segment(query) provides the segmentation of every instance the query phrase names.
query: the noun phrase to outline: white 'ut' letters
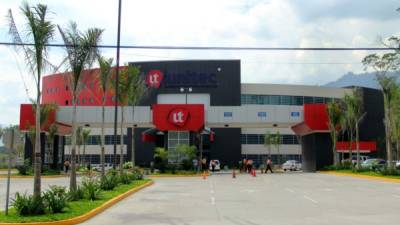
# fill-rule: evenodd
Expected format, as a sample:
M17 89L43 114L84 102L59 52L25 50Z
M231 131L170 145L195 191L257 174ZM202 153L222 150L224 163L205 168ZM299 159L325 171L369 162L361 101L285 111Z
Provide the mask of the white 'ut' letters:
M185 122L183 120L183 116L184 116L183 112L180 111L180 112L173 113L173 122L176 123L181 123Z

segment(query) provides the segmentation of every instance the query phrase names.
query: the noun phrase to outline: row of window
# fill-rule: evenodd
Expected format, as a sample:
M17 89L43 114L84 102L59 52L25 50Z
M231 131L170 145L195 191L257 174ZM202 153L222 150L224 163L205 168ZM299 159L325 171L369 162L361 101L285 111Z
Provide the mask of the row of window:
M273 164L281 164L288 160L296 160L300 162L302 161L301 155L289 154L291 155L280 155L272 154L271 157ZM268 155L253 155L247 154L249 155L242 155L242 158L245 159L249 159L253 160L253 165L257 167L258 167L263 164L265 165L266 162L269 157Z
M120 135L117 135L116 137L113 135L105 135L105 145L112 145L116 143L116 144L120 144ZM87 140L86 143L86 145L100 145L100 135L90 135ZM66 145L71 145L71 137L66 137ZM128 139L127 135L124 135L124 143L125 145L128 143Z
M81 98L83 99L78 99L77 101L77 105L84 105L88 103L93 104L94 104L94 98L90 98L86 99L87 98ZM115 102L115 96L113 96L109 98L112 100L110 101ZM65 103L65 105L69 105L70 101L68 100L66 100ZM72 104L73 104L72 100L71 103Z
M241 134L241 144L264 144L264 139L265 135L263 134ZM281 144L291 145L294 144L299 144L298 140L296 135L281 134L280 137Z
M312 96L298 96L276 95L256 95L244 94L242 95L241 96L241 104L249 104L270 105L302 105L305 103L327 103L332 102L333 98L320 97Z
M96 164L100 164L100 155L98 154L86 154L84 158L83 159L83 155L80 156L83 162L84 161L85 163ZM112 154L105 154L105 163L112 163L114 162L114 158ZM130 161L127 156L126 154L123 155L124 161L125 162ZM71 160L71 155L65 155L65 160ZM116 156L117 165L119 162L120 156L118 153ZM76 159L77 161L77 156Z

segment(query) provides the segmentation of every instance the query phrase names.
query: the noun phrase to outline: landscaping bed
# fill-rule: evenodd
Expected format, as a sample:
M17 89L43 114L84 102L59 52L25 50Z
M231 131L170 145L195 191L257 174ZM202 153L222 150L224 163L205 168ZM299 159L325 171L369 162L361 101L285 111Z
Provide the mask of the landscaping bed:
M353 174L369 176L377 177L388 178L399 179L400 181L400 175L386 175L379 171L361 170L360 171L348 169L344 169L340 170L331 170L321 171L324 172L331 172L349 174Z
M134 180L127 184L121 183L113 188L112 190L99 190L97 194L98 197L94 200L90 200L86 198L81 198L75 201L69 200L67 202L67 206L63 208L62 212L54 213L46 209L45 214L35 215L22 215L14 208L10 208L9 215L6 216L4 212L0 212L0 223L18 223L41 222L47 222L65 220L80 216L84 214L101 206L116 197L128 192L133 189L137 188L151 182L150 180L146 179L143 180L139 179L140 180Z

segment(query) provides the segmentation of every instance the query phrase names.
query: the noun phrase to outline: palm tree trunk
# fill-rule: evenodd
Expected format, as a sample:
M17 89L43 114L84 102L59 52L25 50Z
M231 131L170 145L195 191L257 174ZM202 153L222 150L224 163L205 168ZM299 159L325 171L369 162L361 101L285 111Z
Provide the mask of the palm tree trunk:
M134 130L136 128L132 128L132 140L131 155L131 161L134 168L135 166L135 138L134 133L135 135Z
M105 109L104 104L105 106L105 102L103 99L102 112L102 118L101 135L101 154L100 158L101 168L101 176L104 177L105 175L105 170L104 166L105 160L105 146L104 148L105 142L104 132L105 120Z
M33 193L35 197L37 197L41 195L41 151L40 128L40 76L38 76L37 94L36 105L36 119L35 123L36 125L35 129L36 129L35 139L35 143L34 148L35 148L34 161L34 189Z
M120 156L119 169L121 174L123 171L123 155L124 139L123 141L124 134L123 130L124 122L124 108L125 107L121 106L121 120L120 133L121 131L120 136Z
M386 94L384 94L385 108L385 119L384 117L385 125L385 132L386 146L386 150L388 165L389 168L392 168L392 160L391 141L391 131L390 133L391 127L389 111L389 102Z
M86 164L86 160L85 151L86 143L83 143L83 154L82 159L83 157L82 162L83 160L83 165L85 168Z
M397 141L396 145L397 151L397 160L400 160L400 138L398 138Z
M336 167L338 163L336 151L337 137L335 136L337 136L336 132L333 133L332 131L332 149L333 163Z
M72 125L72 138L71 161L71 166L70 185L70 191L75 191L77 186L76 179L76 143L77 139L76 134L76 116L77 112L76 105L76 96L77 95L73 94L73 106Z
M359 141L359 130L358 123L357 121L355 125L356 129L356 147L357 161L356 168L359 169L360 169L360 156Z

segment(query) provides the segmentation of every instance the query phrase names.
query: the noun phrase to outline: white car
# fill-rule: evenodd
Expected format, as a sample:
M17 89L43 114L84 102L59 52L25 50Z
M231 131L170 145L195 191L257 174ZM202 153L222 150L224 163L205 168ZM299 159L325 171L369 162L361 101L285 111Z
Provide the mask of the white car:
M396 161L396 165L395 163L396 168L400 168L400 160Z
M102 168L101 164L92 164L91 166L93 170L97 171L101 171L101 166ZM113 168L112 164L110 163L105 163L104 165L105 171L107 171Z
M292 171L301 170L302 166L301 168L301 163L299 161L295 160L290 160L286 161L283 165L282 163L282 169L285 171L290 170L288 171Z
M215 160L210 160L209 166L209 170L212 171L212 161L216 162L215 163L215 171L220 171L220 169L221 169L219 160L213 159Z

